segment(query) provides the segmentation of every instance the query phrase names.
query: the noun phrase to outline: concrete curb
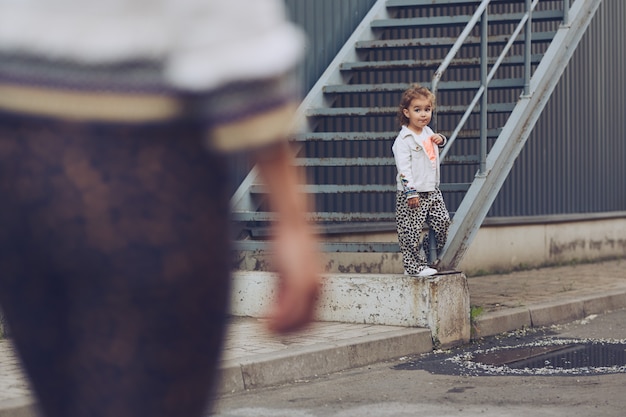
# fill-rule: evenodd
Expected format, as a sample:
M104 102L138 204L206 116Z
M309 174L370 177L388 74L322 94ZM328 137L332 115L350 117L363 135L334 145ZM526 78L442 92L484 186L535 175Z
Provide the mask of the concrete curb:
M407 355L431 352L433 348L432 336L429 329L417 328L409 328L359 337L335 343L324 343L256 356L250 360L226 361L221 368L221 381L218 392L222 394L301 380L396 358Z
M592 314L600 314L615 310L626 308L626 290L605 292L577 297L566 300L542 303L511 309L506 309L488 313L479 317L474 325L474 337L483 337L492 336L506 332L525 328L546 326L578 320Z

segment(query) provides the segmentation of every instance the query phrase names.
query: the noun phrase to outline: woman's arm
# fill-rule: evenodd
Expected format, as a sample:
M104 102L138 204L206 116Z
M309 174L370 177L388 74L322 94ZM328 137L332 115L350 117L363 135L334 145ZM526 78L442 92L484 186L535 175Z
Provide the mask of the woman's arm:
M272 313L269 325L270 329L276 332L286 332L295 330L307 324L312 318L321 283L321 264L318 251L318 243L312 227L306 219L306 214L310 209L307 196L298 189L304 183L302 171L293 165L293 155L288 143L284 142L268 147L256 152L257 165L262 179L268 188L270 208L279 215L273 226L273 253L278 280L278 297Z

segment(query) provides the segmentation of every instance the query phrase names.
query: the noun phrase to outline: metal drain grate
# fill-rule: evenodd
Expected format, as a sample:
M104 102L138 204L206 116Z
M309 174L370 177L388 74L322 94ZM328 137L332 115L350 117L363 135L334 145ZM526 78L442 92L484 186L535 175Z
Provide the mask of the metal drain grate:
M557 368L561 369L621 367L626 365L626 344L615 344L592 342L585 343L575 343L553 346L530 346L514 347L475 355L472 361L488 365L499 366L505 365L513 369L526 369Z
M398 364L393 367L397 370L416 370L420 369L435 373L454 375L539 375L548 376L571 375L591 375L617 373L626 373L626 340L605 340L591 339L579 340L546 338L518 345L501 345L485 349L466 350L456 354L437 354L424 356L419 359Z
M488 374L552 375L585 375L626 372L626 342L622 341L590 340L574 340L548 339L518 346L509 346L492 348L485 351L469 352L449 359L466 368Z

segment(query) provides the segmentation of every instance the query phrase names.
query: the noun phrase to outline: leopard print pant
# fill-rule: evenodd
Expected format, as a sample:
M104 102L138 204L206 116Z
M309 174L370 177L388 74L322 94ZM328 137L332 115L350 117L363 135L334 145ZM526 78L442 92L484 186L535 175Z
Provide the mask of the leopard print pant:
M396 200L396 217L398 237L403 259L403 263L406 273L410 275L416 275L428 266L425 254L429 252L429 240L422 237L422 229L426 223L435 231L437 254L439 255L446 242L450 221L450 217L444 202L441 191L437 190L430 192L419 192L420 205L416 210L408 207L405 193L398 190Z

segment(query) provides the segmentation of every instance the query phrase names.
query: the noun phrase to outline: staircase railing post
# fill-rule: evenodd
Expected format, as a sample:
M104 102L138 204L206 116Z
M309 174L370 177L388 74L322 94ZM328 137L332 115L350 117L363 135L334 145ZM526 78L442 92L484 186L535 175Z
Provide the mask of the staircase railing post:
M486 171L487 145L487 117L488 95L488 22L488 9L485 9L482 16L481 23L481 83L484 89L481 99L480 116L480 162L479 175L485 175Z
M526 22L525 33L525 40L524 63L524 70L525 74L524 77L525 81L524 86L524 96L528 96L530 93L531 64L532 31L532 15L531 0L526 0L526 11L528 18Z
M471 19L467 24L442 62L433 75L431 82L431 90L434 95L437 96L438 89L438 85L449 65L463 45L468 36L469 36L477 23L479 18L489 5L491 0L482 0ZM432 125L435 131L437 130L437 108L435 107L432 120ZM451 142L448 142L448 149L451 144Z
M438 255L436 245L436 238L435 233L433 229L429 227L428 231L428 235L426 238L428 239L429 245L428 244L429 248L428 258L429 264L434 264L438 258Z
M568 26L569 24L569 16L570 4L570 0L563 0L563 11L564 15L563 20L563 25Z

